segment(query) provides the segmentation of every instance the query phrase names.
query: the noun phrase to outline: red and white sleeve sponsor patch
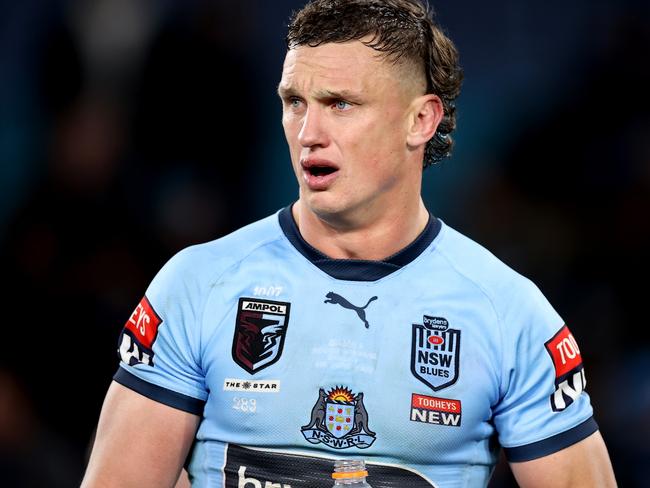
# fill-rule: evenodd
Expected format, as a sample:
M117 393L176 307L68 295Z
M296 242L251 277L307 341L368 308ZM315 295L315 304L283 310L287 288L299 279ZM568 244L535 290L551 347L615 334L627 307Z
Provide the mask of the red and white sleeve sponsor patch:
M146 296L144 296L127 321L125 325L125 329L129 330L140 344L146 348L151 349L156 338L159 326L162 322L162 320L155 311Z
M550 340L544 344L551 357L554 365L555 373L555 389L550 396L550 403L551 407L554 412L561 412L571 405L579 397L586 387L586 378L579 347L573 336L565 324Z
M582 359L579 348L576 341L567 326L565 325L549 340L544 344L551 357L555 368L556 379L560 378L582 366Z

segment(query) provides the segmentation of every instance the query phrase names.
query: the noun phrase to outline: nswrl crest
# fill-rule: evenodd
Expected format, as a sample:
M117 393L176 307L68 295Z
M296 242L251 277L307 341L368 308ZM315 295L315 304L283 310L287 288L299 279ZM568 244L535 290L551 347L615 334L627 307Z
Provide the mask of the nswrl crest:
M302 433L307 441L313 444L323 443L335 449L344 449L352 447L367 448L375 441L376 433L370 430L368 426L368 414L363 402L363 392L355 394L346 387L338 386L327 392L323 389L319 389L319 397L311 412L311 417L309 423L301 428Z
M457 381L459 374L460 345L461 331L456 329L450 329L447 319L439 317L433 317L425 315L423 319L423 324L412 324L412 337L411 370L414 376L435 391L437 391L452 385Z

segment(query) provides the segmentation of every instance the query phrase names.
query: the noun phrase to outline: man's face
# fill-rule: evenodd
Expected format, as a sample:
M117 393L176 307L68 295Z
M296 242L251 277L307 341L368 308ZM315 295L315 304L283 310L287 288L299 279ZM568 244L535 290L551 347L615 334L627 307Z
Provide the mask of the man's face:
M406 142L411 102L417 94L418 83L399 79L406 71L380 58L377 52L358 41L344 43L330 43L315 47L301 46L287 51L279 91L283 106L283 125L294 169L299 183L301 202L321 218L357 222L365 217L372 218L392 206L399 206L406 198L418 198L421 173L421 161L414 157Z

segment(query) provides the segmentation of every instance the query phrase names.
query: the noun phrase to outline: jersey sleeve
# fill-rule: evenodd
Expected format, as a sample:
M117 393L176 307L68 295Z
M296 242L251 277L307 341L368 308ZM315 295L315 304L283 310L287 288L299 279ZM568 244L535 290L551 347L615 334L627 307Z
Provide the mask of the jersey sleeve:
M188 249L175 256L159 271L126 323L119 337L118 350L120 365L114 377L115 381L156 401L198 415L202 413L208 395L200 360L200 329L203 298L196 274L197 268Z
M585 391L586 379L581 355L577 342L567 327L536 286L526 280L518 292L509 298L506 310L503 314L503 364L500 399L494 410L494 421L508 461L517 462L539 458L560 450L584 439L598 429L588 395Z

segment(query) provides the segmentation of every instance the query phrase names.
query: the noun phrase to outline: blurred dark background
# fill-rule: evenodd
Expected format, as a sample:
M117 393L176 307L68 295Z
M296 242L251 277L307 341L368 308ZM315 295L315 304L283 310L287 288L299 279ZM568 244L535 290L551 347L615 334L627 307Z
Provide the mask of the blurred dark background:
M83 0L0 0L0 253L3 287L0 365L0 486L65 487L79 485L104 393L117 366L116 336L159 267L182 247L218 237L291 203L297 194L280 123L280 105L275 93L285 49L283 40L288 16L301 0ZM458 2L432 2L460 52L466 79L459 103L457 146L452 159L426 171L424 194L429 208L446 222L489 248L501 259L537 283L574 332L585 358L589 392L621 487L647 487L650 474L650 335L647 316L650 268L650 7L647 1L589 0L531 2L466 0ZM510 475L502 463L490 485L495 488L512 486Z

